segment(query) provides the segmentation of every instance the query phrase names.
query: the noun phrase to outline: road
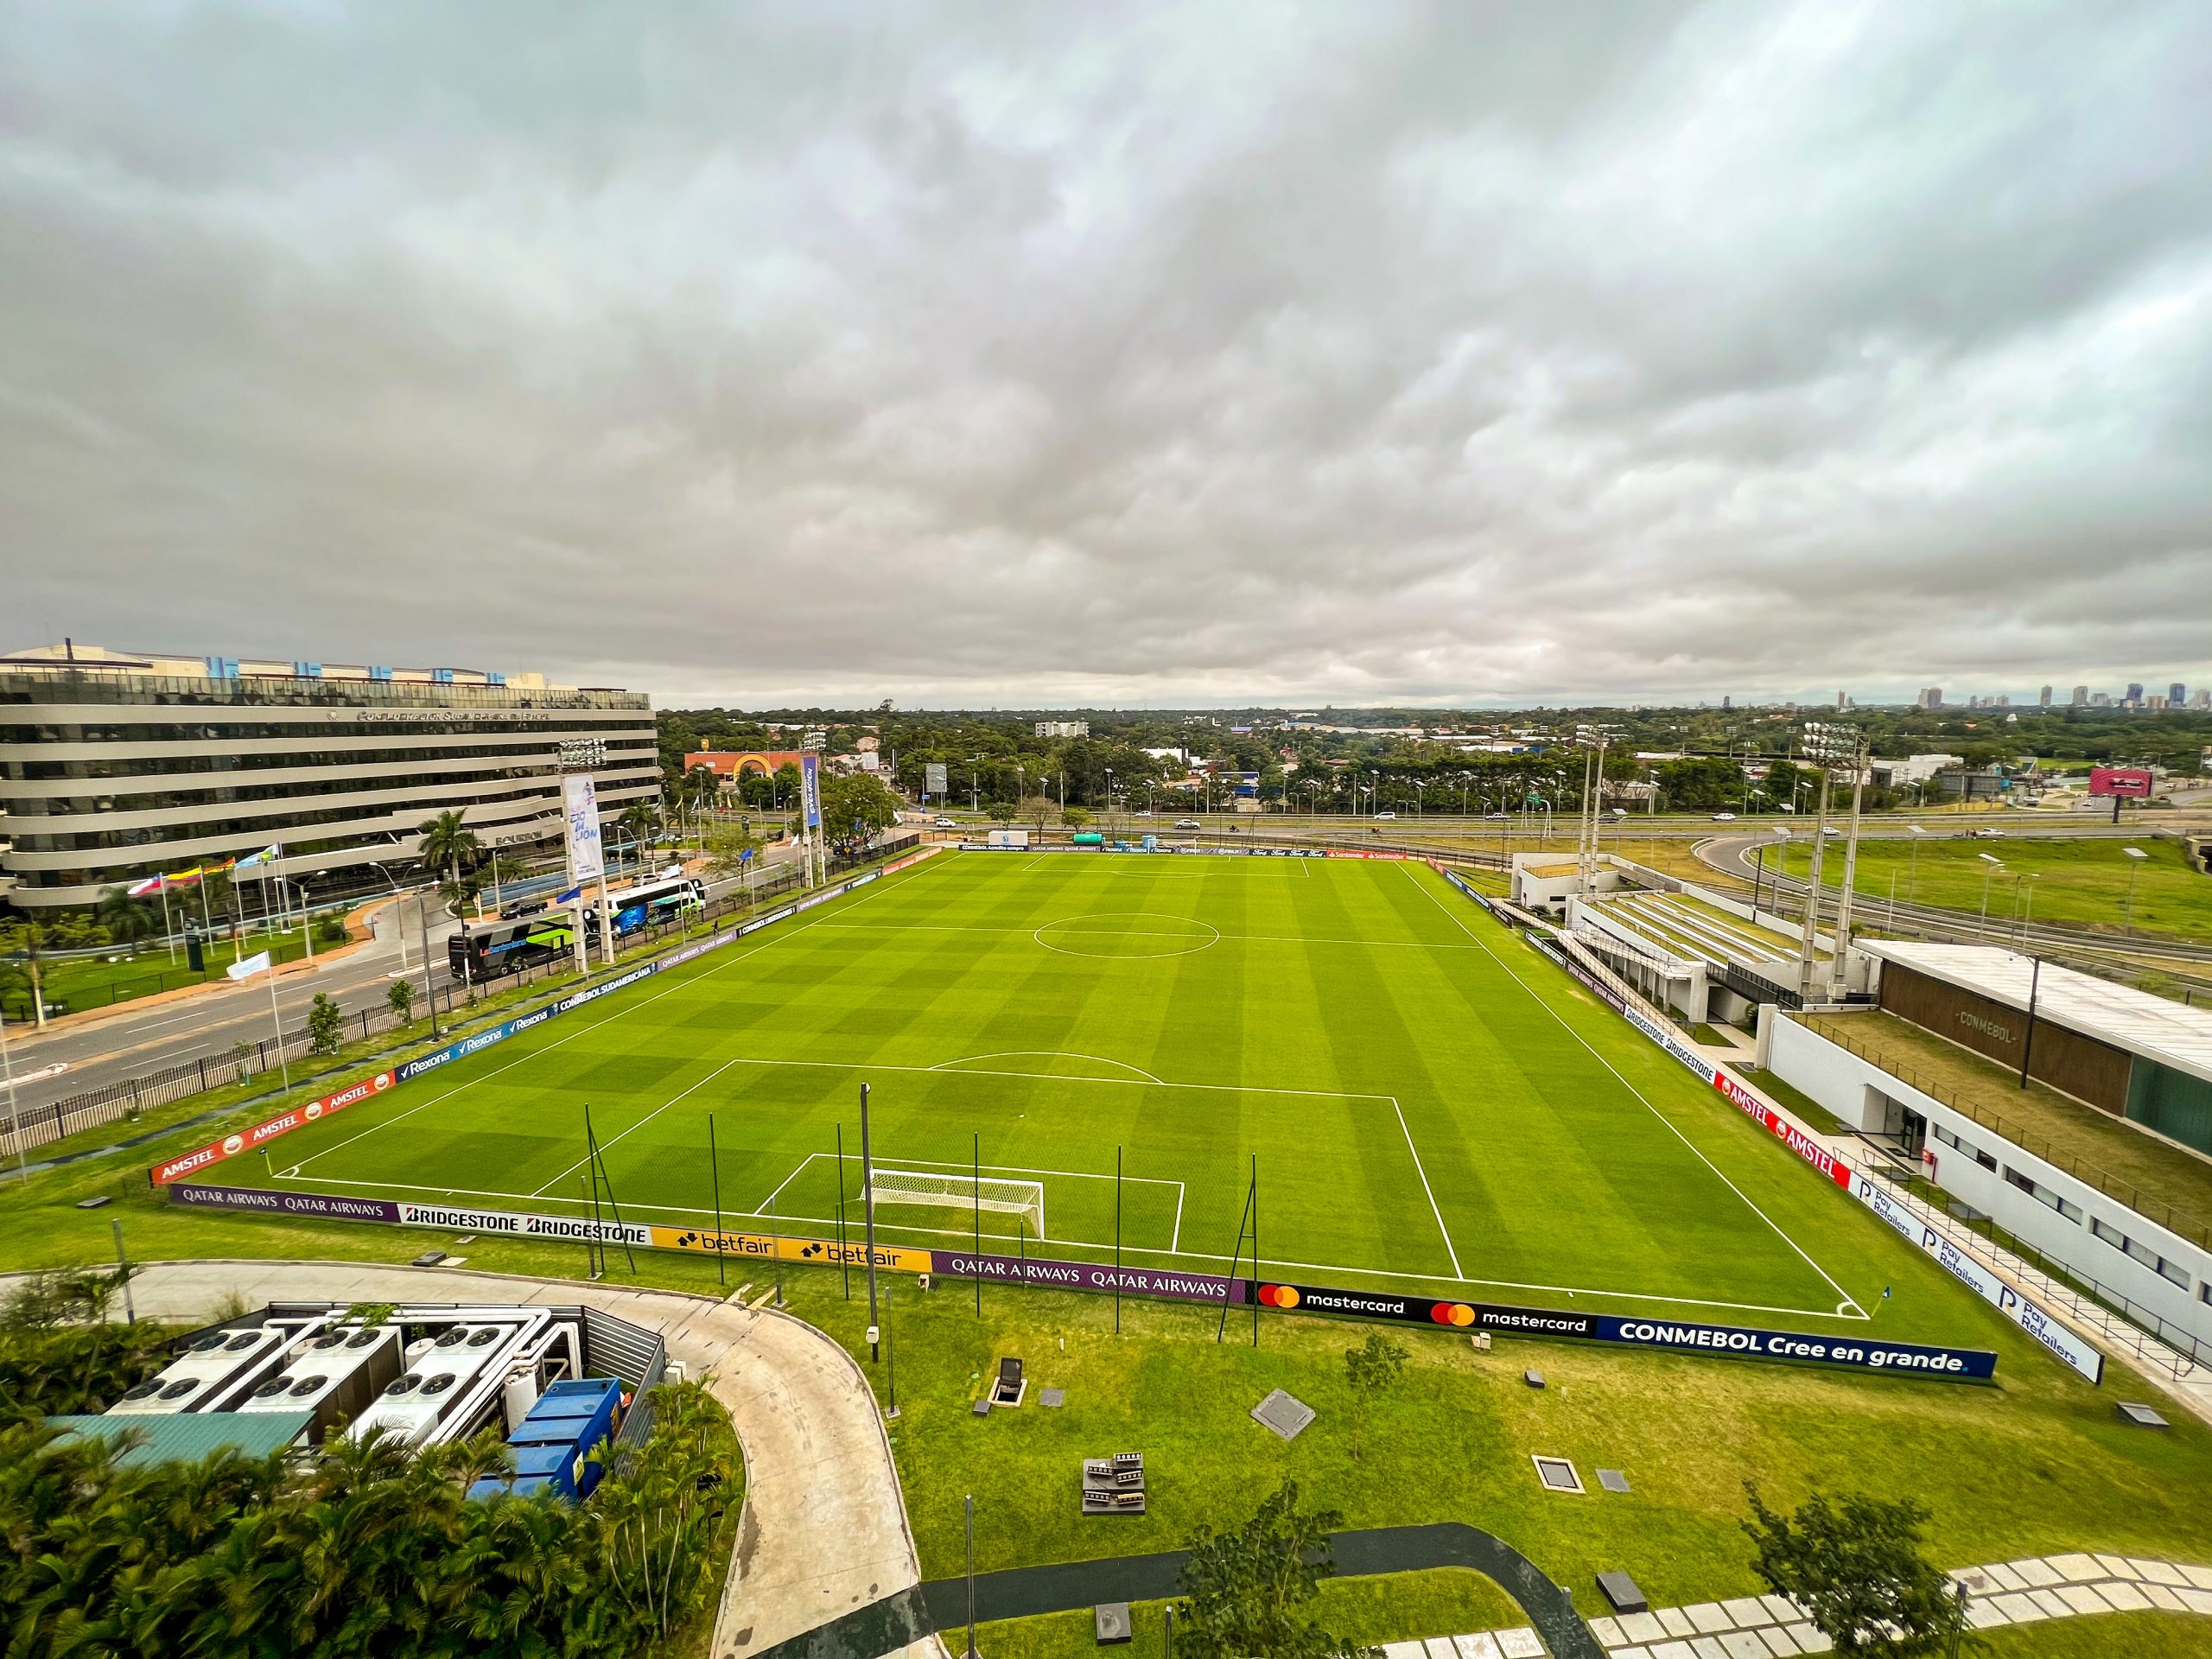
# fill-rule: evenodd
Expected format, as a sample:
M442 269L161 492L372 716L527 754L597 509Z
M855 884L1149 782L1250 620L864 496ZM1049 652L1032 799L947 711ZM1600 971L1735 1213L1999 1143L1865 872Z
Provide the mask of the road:
M187 997L137 1006L128 1003L92 1020L36 1033L11 1024L7 1033L11 1063L18 1077L33 1074L16 1088L20 1109L28 1111L123 1079L229 1053L235 1043L257 1043L272 1034L269 981L258 976L236 985L217 982ZM405 918L405 968L418 1012L424 1005L423 926L415 897L411 894L374 912L372 939L341 957L320 959L311 971L292 966L276 978L276 1006L285 1028L296 1033L315 995L327 993L346 1015L386 1007L391 981L402 974L402 951L396 923ZM442 999L455 987L447 965L447 940L461 928L433 908L428 927L431 982ZM769 862L781 862L791 854L780 845L769 850ZM734 880L709 884L710 898L735 887ZM36 1076L58 1062L65 1070Z

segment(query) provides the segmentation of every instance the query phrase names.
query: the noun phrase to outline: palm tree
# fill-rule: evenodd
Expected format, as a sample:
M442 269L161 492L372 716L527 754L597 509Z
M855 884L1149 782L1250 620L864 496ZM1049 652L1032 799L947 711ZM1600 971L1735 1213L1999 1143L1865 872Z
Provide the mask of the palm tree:
M659 816L656 804L640 801L633 803L623 810L616 823L625 839L639 848L639 858L641 865L649 855L648 838L658 829Z
M462 865L474 862L482 849L479 840L466 825L462 811L447 810L418 827L421 842L419 855L422 865L435 874L443 872L449 886L459 886Z
M105 927L112 941L128 945L135 957L138 943L154 931L157 925L150 907L118 885L104 889L97 902L96 914L100 924Z

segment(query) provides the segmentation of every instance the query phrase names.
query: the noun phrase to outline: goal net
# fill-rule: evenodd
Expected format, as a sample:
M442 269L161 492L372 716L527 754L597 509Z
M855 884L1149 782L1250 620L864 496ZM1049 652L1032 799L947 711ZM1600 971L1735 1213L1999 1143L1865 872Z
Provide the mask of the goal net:
M980 1179L957 1173L897 1170L877 1166L861 1197L877 1205L915 1205L1026 1216L1033 1237L1046 1237L1043 1185L1039 1181L988 1178Z

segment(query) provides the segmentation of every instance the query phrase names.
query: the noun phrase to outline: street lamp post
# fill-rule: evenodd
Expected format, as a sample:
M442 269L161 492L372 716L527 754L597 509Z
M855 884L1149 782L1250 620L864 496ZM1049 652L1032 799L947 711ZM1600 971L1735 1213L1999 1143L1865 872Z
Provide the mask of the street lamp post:
M1908 829L1911 850L1908 876L1907 902L1914 902L1916 889L1916 868L1917 849L1922 839L1928 833L1918 824L1908 824Z
M2129 861L2130 874L2126 904L2126 923L2123 936L2132 938L2133 920L2133 908L2137 875L2143 862L2148 856L2141 849L2128 845L2121 849Z
M1986 853L1980 853L1977 856L1989 867L1985 872L1985 878L1980 906L1980 927L1986 935L1987 906L1990 881L1995 873L2003 868L2002 862L1993 855Z

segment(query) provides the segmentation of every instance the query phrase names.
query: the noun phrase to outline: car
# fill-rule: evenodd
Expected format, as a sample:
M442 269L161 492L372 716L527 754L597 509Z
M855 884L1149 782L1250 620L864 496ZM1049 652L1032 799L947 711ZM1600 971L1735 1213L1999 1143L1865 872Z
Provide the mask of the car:
M1969 838L2003 838L2005 831L1991 828L1975 828L1968 832Z
M1394 811L1380 811L1374 815L1377 821L1395 821L1398 815Z
M1178 830L1198 830L1203 827L1199 820L1185 817L1176 821L1173 827Z
M1488 820L1507 820L1510 816L1507 813L1503 811L1489 812L1484 816Z
M1712 815L1711 822L1735 822L1737 815L1731 812L1718 812Z
M955 829L958 827L956 820L948 816L938 816L933 821L933 827L938 829Z
M501 919L518 919L544 912L548 909L548 901L542 897L510 902L499 910L499 915Z

